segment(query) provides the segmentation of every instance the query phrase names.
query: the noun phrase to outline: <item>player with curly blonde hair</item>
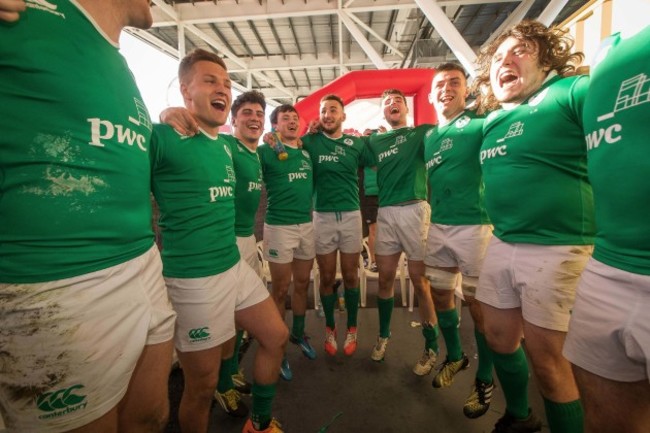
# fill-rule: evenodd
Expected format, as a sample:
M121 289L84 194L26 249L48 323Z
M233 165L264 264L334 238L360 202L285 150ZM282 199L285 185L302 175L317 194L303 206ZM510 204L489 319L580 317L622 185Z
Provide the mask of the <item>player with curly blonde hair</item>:
M541 423L530 411L527 398L528 365L520 340L525 336L528 355L542 395L551 432L583 432L583 415L579 395L569 362L561 355L578 280L591 254L595 231L592 190L587 178L586 151L582 129L582 109L589 81L585 76L562 77L573 73L582 53L571 53L572 42L563 31L547 27L537 22L524 21L495 39L480 56L481 72L476 85L484 90L483 108L494 109L485 119L480 157L485 185L485 205L495 230L479 278L476 299L480 301L487 341L494 353L494 365L506 399L506 413L496 424L495 432L533 432L541 430Z

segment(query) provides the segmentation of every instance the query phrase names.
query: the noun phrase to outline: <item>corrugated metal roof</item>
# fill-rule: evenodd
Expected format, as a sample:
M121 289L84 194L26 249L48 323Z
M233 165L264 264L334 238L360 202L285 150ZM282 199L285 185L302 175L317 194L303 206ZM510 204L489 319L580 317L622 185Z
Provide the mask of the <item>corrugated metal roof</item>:
M233 80L240 89L256 88L278 102L293 102L296 98L307 95L350 70L409 67L430 67L444 61L458 60L456 54L465 43L474 54L518 7L528 7L526 18L536 18L551 6L559 10L552 22L560 22L587 2L587 0L441 0L436 2L431 0L222 0L153 0L154 27L146 32L133 30L136 36L176 57L195 48L202 48L213 51L224 57ZM434 19L429 19L433 8L445 12ZM456 31L443 30L443 36L439 33L450 22Z

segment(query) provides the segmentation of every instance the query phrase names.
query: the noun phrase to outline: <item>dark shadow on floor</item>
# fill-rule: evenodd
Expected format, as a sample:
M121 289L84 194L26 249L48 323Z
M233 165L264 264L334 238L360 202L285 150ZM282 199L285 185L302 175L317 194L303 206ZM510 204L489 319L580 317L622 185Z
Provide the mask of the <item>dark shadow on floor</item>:
M476 347L473 335L473 325L467 308L462 308L461 335L463 346L470 359L470 368L460 373L451 388L435 389L430 385L434 374L420 378L410 371L423 350L423 339L420 327L412 327L418 320L417 311L409 312L407 308L395 307L392 320L392 335L384 362L376 363L369 358L378 330L378 314L376 308L361 308L359 315L359 348L353 356L345 357L341 350L345 335L343 331L338 334L339 354L334 357L327 356L322 349L324 322L313 309L308 311L306 329L318 354L317 360L309 360L302 355L298 347L288 344L287 357L293 369L294 379L290 382L279 380L273 414L281 421L285 433L354 433L358 432L389 433L429 432L444 433L489 433L504 410L504 401L500 388L495 389L490 410L481 418L473 420L465 418L462 412L462 406L470 390L476 368ZM218 405L212 410L210 432L240 433L245 420L228 417ZM179 432L175 416L182 387L181 371L172 372L170 387L173 414L167 433ZM531 379L530 404L537 415L544 417L543 403ZM254 344L243 361L247 377L251 380L251 366L255 348ZM336 319L341 331L345 327L345 313L336 312ZM444 343L441 336L441 358L445 357ZM250 405L250 397L244 396L245 402ZM541 432L548 432L546 425Z

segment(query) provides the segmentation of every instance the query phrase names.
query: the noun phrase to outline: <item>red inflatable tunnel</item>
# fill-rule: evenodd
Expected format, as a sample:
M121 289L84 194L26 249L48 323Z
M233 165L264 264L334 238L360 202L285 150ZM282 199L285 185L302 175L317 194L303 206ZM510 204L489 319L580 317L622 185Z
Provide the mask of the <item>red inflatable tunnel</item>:
M415 125L426 123L436 123L436 117L434 109L428 100L431 83L435 69L390 69L386 70L353 71L347 73L295 104L301 120L301 134L305 133L309 121L319 118L320 110L320 99L327 94L336 94L347 104L357 99L372 98L380 97L385 89L394 88L401 90L407 96L413 96L414 116Z

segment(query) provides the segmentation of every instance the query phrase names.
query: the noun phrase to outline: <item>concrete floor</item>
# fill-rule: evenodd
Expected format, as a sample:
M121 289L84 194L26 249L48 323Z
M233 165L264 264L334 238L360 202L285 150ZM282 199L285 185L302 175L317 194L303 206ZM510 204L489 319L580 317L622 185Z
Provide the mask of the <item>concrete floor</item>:
M471 420L464 417L462 407L473 382L476 365L476 347L473 335L473 325L467 308L462 308L461 337L463 346L470 359L470 368L460 373L451 388L435 389L430 385L434 374L420 378L410 371L424 349L421 328L411 326L418 321L417 313L401 307L398 290L392 321L392 335L384 362L377 363L370 360L370 353L378 332L378 316L370 281L368 302L370 306L359 311L359 348L353 356L347 357L340 352L345 335L339 334L339 355L328 357L323 350L324 321L313 309L308 311L306 329L318 354L317 360L307 360L296 345L288 344L287 356L295 376L291 382L279 381L273 415L280 420L285 433L341 433L364 432L389 433L425 432L448 433L490 433L497 419L503 415L505 405L501 390L497 387L494 392L490 410L479 419ZM245 420L230 417L216 404L212 412L209 432L240 433ZM182 374L176 370L169 381L172 404L172 418L166 433L180 432L174 417L182 387ZM537 416L544 417L543 403L531 378L530 389L530 404ZM255 345L253 345L242 363L249 378ZM344 329L346 316L344 312L336 312L340 329ZM443 341L440 337L442 359L445 352ZM245 396L244 401L250 405L250 397ZM541 432L549 432L546 424Z

